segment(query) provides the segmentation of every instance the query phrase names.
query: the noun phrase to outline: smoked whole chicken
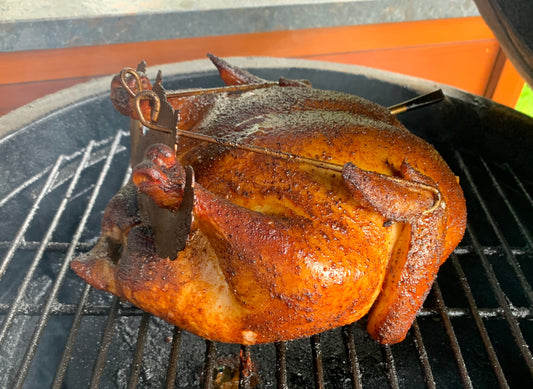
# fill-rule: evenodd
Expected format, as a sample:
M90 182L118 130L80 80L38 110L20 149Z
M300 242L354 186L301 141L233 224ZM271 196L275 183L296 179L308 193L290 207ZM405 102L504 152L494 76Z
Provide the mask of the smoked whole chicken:
M220 145L177 135L170 143L132 144L133 179L110 201L104 213L100 239L93 249L73 260L71 266L78 275L94 287L109 292L173 324L210 340L249 345L304 337L353 322L368 314L367 332L378 342L391 345L403 340L431 288L439 268L463 237L466 220L466 204L457 178L432 146L408 131L388 109L364 99L339 92L313 89L306 81L282 79L271 83L210 56L227 87L181 91L167 95L166 102L176 113L175 129L220 139ZM114 77L110 94L117 109L134 120L156 123L155 105L146 99L135 99L135 94L156 89L142 71ZM174 255L161 255L157 241L173 244L172 219L182 212L186 202L190 218L184 246ZM288 157L279 157L227 145L222 142L247 145L319 161L318 166ZM342 167L338 170L327 168L328 164Z

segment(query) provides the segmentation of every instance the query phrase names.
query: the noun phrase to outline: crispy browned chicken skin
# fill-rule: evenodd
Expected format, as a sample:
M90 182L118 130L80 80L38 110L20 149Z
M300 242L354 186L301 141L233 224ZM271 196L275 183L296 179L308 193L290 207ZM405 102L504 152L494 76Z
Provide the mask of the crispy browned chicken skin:
M378 342L391 344L403 340L424 300L441 265L463 237L466 215L465 202L456 178L433 147L407 131L387 109L352 95L309 88L308 83L281 79L277 85L245 91L174 96L169 102L181 113L178 128L238 142L257 145L343 165L341 173L283 159L180 138L176 151L158 143L147 150L144 160L134 168L132 181L111 200L103 217L101 238L94 249L71 262L76 273L96 288L108 291L182 328L212 340L252 344L293 339L354 322L369 312L368 331ZM174 258L160 258L157 253L152 228L140 215L138 196L153 202L159 207L176 213L183 198L187 165L194 170L194 196L192 225L186 247ZM263 83L261 79L212 57L227 85ZM136 114L127 99L116 100L121 88L115 79L112 92L117 109L135 118ZM143 113L148 117L150 108L143 104Z

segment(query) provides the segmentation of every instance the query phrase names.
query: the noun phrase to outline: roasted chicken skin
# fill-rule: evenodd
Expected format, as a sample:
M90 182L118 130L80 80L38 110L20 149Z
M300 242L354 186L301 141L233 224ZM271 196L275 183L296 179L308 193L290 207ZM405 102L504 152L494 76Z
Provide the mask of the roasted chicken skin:
M134 166L132 180L108 204L103 219L101 236L94 249L71 262L74 272L96 288L108 291L182 328L209 339L224 342L253 344L295 339L354 322L368 313L368 333L381 343L392 344L404 339L442 264L463 237L466 214L464 198L456 177L432 146L409 132L386 108L348 94L313 89L305 81L282 80L267 87L178 95L167 100L179 113L178 128L231 141L291 153L344 166L342 171L333 171L282 158L180 138L175 149L159 143L147 148L143 160ZM152 225L143 216L142 203L148 201L174 215L180 209L186 188L186 177L193 172L192 223L185 248L174 259L158 256ZM211 57L227 85L257 85L266 82L217 58ZM139 119L115 78L112 91L113 102L120 112ZM150 105L142 104L142 115L150 118ZM142 77L143 88L150 84ZM131 81L128 88L135 89L135 82Z

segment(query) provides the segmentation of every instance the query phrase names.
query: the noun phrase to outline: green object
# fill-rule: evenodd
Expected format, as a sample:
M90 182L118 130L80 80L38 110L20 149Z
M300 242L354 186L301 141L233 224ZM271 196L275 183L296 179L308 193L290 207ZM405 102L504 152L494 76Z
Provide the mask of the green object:
M528 84L524 84L521 94L518 100L515 108L516 110L533 117L533 91Z

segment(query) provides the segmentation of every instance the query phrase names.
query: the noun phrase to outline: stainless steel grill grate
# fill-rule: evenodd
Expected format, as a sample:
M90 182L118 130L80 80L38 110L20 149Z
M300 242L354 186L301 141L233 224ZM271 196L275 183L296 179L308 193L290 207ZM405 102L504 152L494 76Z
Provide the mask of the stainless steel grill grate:
M83 122L112 129L95 134L92 141L66 146L67 153L51 151L31 173L22 172L10 181L10 174L5 173L0 204L0 387L7 387L176 387L217 387L217 379L228 374L229 361L253 360L257 374L251 377L244 368L235 370L243 388L253 388L259 376L258 387L297 388L430 387L533 387L533 358L529 346L533 341L533 236L533 181L509 164L487 160L481 151L439 137L439 149L461 180L469 210L469 222L464 240L441 269L438 280L405 341L395 346L381 346L370 340L362 322L296 341L249 347L208 342L174 327L108 295L88 287L69 270L69 261L80 252L87 251L95 242L103 209L108 200L129 178L128 134L113 122L96 121ZM24 161L25 142L21 141L7 169L15 172L22 162L32 164L33 160ZM75 106L50 116L61 122L84 107ZM192 79L205 85L205 75L177 77L180 85ZM87 102L105 111L106 97L98 96ZM11 136L1 141L0 145L13 148ZM361 81L371 85L367 93L374 93L375 80ZM435 108L434 115L446 115L446 108ZM316 86L313 74L304 74L296 78L311 78ZM401 92L389 98L402 101ZM421 121L415 116L409 116L406 121ZM126 125L121 117L117 122Z

